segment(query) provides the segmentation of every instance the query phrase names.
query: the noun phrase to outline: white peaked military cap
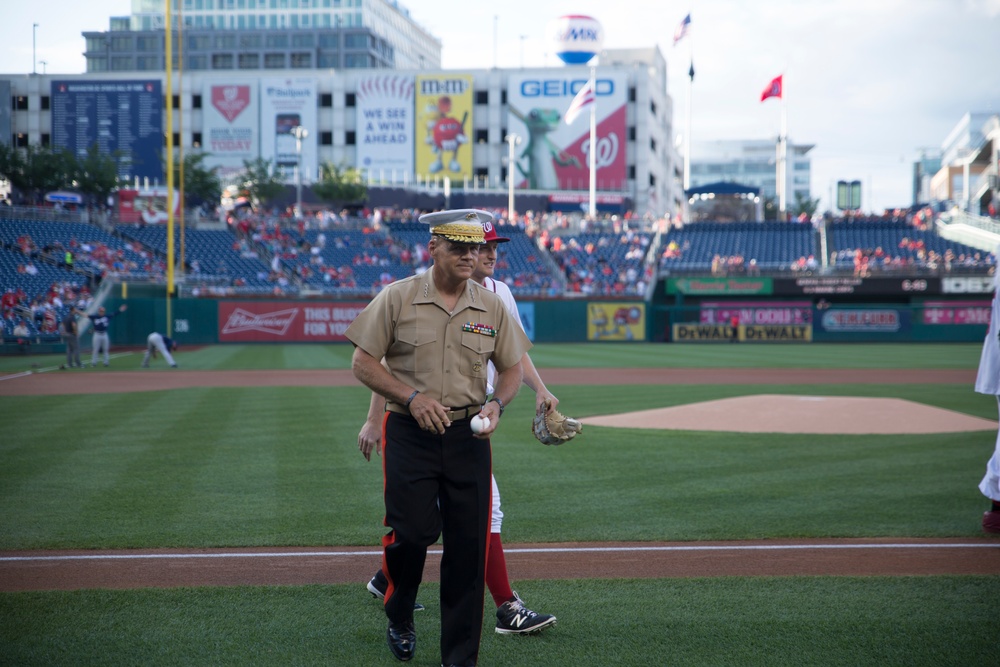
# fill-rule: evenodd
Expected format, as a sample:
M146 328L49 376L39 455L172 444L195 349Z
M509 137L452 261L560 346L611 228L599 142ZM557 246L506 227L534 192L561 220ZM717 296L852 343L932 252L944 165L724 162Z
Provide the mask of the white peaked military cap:
M483 223L492 222L493 216L488 212L475 209L456 209L424 214L419 217L419 222L430 225L430 234L435 235L440 235L454 242L469 244L484 244L484 232Z

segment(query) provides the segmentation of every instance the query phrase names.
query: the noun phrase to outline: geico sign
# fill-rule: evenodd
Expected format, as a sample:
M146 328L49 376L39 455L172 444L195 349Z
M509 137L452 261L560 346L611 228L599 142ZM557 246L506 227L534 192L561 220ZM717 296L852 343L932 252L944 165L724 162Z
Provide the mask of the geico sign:
M528 98L539 97L560 97L575 96L588 82L587 78L581 79L559 79L525 80L519 86L521 96ZM606 96L613 95L615 91L615 84L613 80L597 78L595 82L595 96Z
M991 293L993 290L993 278L988 276L967 276L963 277L947 277L942 279L942 293L949 294L980 294Z

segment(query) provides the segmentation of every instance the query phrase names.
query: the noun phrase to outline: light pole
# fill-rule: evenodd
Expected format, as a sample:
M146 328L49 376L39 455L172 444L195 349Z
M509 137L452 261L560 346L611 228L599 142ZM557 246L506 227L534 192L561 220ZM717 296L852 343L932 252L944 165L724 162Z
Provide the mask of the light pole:
M296 140L297 167L296 188L296 208L295 212L296 218L302 218L302 142L308 135L308 130L301 126L296 126L291 130Z
M520 35L520 68L523 69L524 67L524 41L527 35Z
M43 75L47 74L46 73L46 69L47 61L41 60L43 61L39 61L40 63L43 67Z
M39 24L33 22L33 74L37 74L37 67L36 44L36 38L37 28Z
M511 133L506 136L505 140L509 145L508 160L508 219L512 224L516 215L514 207L514 191L516 163L515 160L515 146L521 143L521 136Z

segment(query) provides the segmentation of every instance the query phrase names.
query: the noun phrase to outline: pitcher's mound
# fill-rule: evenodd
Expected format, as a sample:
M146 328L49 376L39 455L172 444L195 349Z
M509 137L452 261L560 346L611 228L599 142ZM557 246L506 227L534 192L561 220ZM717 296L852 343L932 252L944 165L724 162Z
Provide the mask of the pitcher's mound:
M601 426L661 429L773 433L864 434L945 433L997 429L997 422L896 398L876 398L774 395L754 395L613 415L583 418L582 423Z

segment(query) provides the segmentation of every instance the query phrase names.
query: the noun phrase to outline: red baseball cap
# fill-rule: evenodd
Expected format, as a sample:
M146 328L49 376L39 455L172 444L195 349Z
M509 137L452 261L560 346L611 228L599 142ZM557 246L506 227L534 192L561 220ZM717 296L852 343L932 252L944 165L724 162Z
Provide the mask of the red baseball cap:
M510 241L509 238L498 236L495 227L491 221L487 221L483 223L484 235L484 243L496 242L501 243Z

